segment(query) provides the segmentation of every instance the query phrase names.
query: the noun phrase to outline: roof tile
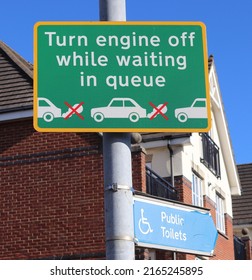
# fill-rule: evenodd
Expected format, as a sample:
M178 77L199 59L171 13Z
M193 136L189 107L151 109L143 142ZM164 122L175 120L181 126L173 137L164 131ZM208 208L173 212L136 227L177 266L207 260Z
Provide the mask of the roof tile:
M31 109L33 102L33 86L32 69L32 65L26 61L14 51L1 41L0 42L0 113L8 111L14 111L22 109Z
M234 225L247 224L252 224L252 163L248 164L244 164L240 165L237 166L241 184L242 189L241 192L241 196L235 196L232 198L233 210L234 219L233 221Z

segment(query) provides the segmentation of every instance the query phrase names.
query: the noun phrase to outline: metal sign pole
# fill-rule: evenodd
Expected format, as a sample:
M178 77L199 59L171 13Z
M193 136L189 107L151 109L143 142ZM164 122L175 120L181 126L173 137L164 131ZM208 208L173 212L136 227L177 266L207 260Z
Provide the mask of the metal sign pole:
M131 133L103 133L103 149L104 171L104 182L105 192L104 197L105 219L106 254L106 258L110 260L131 260L135 259L133 212L132 175L131 150ZM125 0L100 0L100 20L105 21L125 21L126 17Z

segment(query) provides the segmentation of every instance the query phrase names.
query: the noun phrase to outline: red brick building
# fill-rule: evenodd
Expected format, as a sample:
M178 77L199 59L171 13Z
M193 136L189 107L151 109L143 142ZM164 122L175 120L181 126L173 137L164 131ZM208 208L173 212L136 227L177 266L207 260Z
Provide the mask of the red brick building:
M33 93L32 65L27 62L2 42L0 42L0 172L0 218L0 259L105 259L104 215L103 200L104 194L103 175L102 135L95 133L40 133L34 130L32 117ZM176 199L188 204L193 204L192 185L192 179L185 173L178 171L179 167L175 166L174 173L157 172L160 169L155 167L155 161L161 162L154 150L161 147L160 141L165 141L165 146L171 140L174 153L174 163L178 164L176 157L181 151L183 144L178 143L178 139L192 140L192 135L179 135L159 134L151 135L143 134L143 145L132 145L133 186L135 190L159 196L158 191L149 185L146 175L146 163L151 163L154 170L162 177L155 176L151 178L162 179L173 188L169 183L173 178L177 195ZM223 212L225 224L219 233L216 247L212 259L234 259L232 218L228 210ZM174 252L136 247L136 259L148 258L165 259L174 259ZM210 192L204 191L202 195L203 202L202 206L211 209L213 220L216 221L216 202ZM202 171L205 167L199 170L194 163L193 172L198 175L207 187L211 182L203 178ZM195 259L195 255L177 253L176 259ZM229 193L226 193L215 184L215 188L222 197L229 200ZM233 193L239 193L239 184L236 180L233 185ZM228 180L237 179L234 173ZM173 155L166 150L167 158Z

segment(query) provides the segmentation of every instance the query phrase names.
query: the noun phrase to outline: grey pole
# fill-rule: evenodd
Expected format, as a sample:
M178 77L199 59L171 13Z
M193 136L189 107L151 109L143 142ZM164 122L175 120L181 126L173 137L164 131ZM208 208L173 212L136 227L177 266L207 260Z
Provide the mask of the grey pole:
M102 21L126 21L126 5L125 1L127 0L101 0L99 1L100 19Z
M103 138L104 175L105 193L104 197L105 217L106 256L108 260L133 260L135 256L134 251L134 241L133 212L133 205L132 182L130 141L131 137L129 133L104 133Z
M106 259L113 260L133 260L135 257L134 234L133 213L132 175L131 150L131 133L103 133L103 150L104 172L104 189L105 227L106 249ZM100 20L105 21L126 21L126 15L125 0L100 0Z

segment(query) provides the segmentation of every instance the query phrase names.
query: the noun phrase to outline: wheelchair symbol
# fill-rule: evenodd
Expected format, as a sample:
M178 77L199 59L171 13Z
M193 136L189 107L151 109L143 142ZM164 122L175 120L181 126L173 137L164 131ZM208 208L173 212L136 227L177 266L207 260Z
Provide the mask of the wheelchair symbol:
M153 229L151 227L149 222L147 221L148 219L144 217L144 209L141 209L141 218L139 220L138 226L140 231L141 231L142 234L146 234L145 235L153 232Z

